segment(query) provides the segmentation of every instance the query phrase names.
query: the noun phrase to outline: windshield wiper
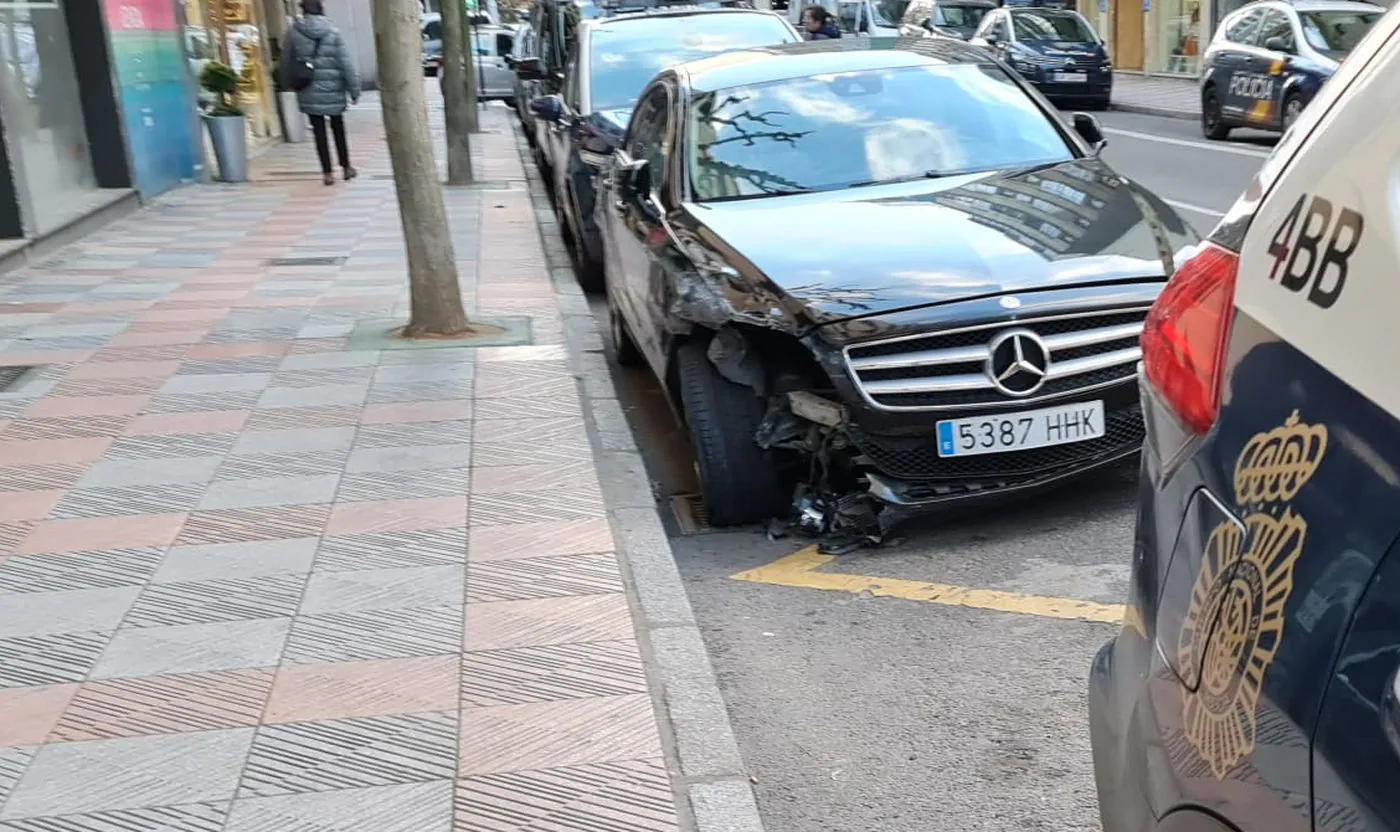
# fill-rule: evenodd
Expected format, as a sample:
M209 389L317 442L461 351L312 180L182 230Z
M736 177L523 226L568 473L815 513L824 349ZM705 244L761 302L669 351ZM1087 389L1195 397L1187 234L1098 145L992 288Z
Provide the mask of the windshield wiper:
M886 179L861 181L844 186L851 188L903 183L925 179L932 179L941 178L958 174L959 173L936 170L929 170L922 173Z

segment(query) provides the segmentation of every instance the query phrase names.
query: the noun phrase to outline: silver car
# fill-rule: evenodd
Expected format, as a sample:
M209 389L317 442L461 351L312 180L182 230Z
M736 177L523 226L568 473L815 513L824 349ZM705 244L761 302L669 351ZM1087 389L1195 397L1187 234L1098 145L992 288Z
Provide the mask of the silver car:
M515 98L516 75L508 63L514 43L515 31L513 27L498 25L482 25L474 28L475 49L473 57L475 74L478 80L478 100L511 100Z

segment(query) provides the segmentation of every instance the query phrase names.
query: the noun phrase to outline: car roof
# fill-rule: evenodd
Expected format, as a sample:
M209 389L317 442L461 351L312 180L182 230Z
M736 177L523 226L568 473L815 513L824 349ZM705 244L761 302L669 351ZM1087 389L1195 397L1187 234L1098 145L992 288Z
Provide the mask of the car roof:
M755 48L704 58L681 65L678 69L694 91L703 92L830 73L962 64L993 64L991 56L980 48L949 38L900 37L896 38L846 38Z
M649 9L623 11L612 16L593 18L579 22L581 27L593 28L610 27L637 20L650 20L659 18L686 17L700 15L729 14L760 15L782 17L773 12L748 8L723 7L683 6L670 5Z
M1360 13L1383 13L1386 9L1379 5L1361 0L1290 0L1264 0L1271 5L1290 7L1299 12L1326 11L1348 11ZM1248 8L1257 4L1252 3L1243 8Z
M934 0L935 5L976 6L988 8L998 8L997 4L991 0Z

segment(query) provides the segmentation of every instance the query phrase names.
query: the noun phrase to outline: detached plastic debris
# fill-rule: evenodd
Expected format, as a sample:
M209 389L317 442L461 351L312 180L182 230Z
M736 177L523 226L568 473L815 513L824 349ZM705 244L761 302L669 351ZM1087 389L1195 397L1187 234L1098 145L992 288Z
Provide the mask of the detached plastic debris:
M856 492L837 497L803 484L796 488L790 519L784 525L781 520L770 523L768 533L770 541L786 536L788 529L804 536L818 539L818 550L825 554L842 555L862 548L879 546L886 541L887 530L882 527L876 501L868 494Z

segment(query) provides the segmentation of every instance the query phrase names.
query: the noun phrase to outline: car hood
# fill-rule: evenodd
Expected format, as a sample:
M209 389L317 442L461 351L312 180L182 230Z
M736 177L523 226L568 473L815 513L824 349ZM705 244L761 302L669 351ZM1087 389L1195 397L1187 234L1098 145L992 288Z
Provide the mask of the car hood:
M979 175L834 192L688 205L689 235L736 267L752 295L749 305L782 305L787 313L816 324L998 294L1167 277L1200 239L1171 207L1095 159L1082 159L1031 172Z
M1016 43L1018 47L1031 54L1045 58L1065 58L1081 61L1088 59L1098 59L1106 57L1106 51L1102 44L1083 42L1024 41Z

